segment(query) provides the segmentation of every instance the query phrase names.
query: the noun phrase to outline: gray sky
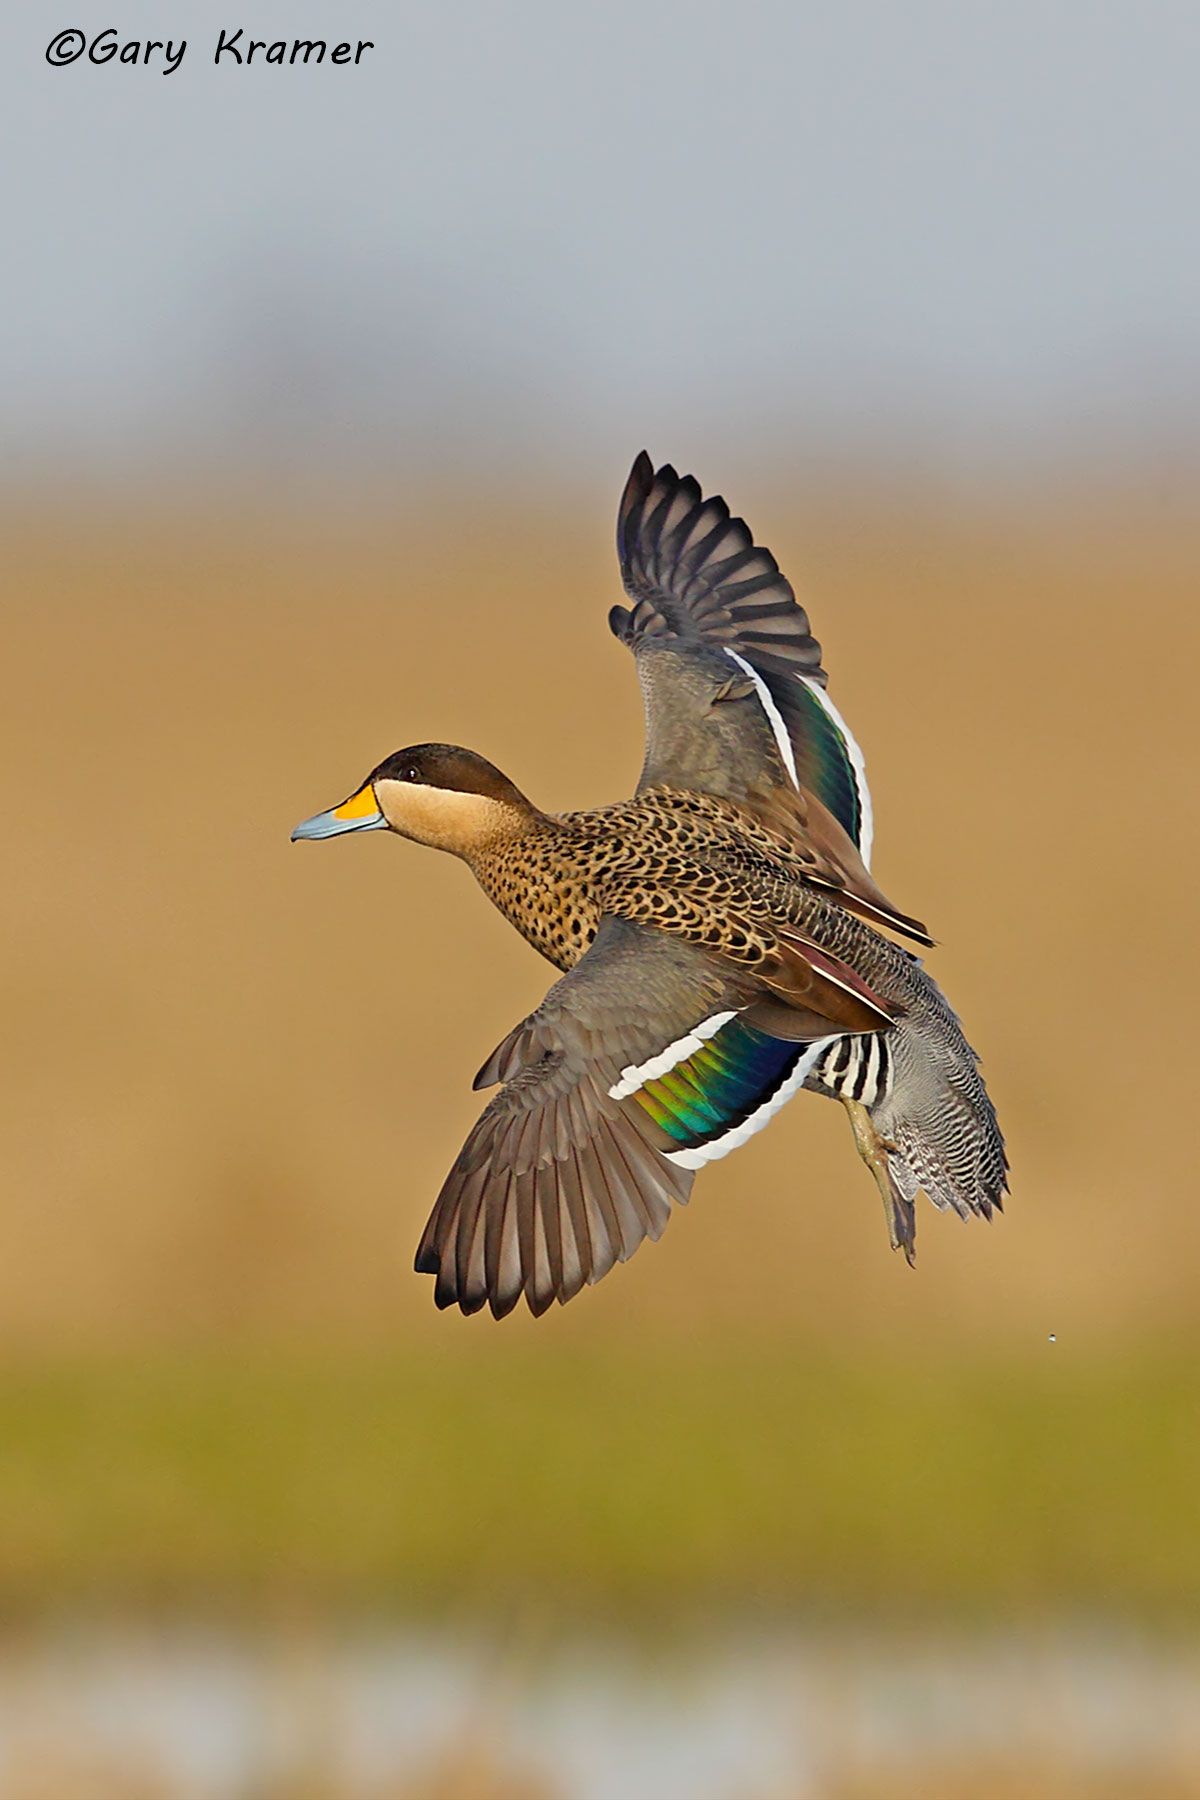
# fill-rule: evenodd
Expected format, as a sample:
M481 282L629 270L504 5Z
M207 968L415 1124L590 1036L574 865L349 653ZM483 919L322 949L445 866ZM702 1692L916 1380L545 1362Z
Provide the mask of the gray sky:
M820 452L917 450L947 464L1197 439L1200 395L1200 5L1029 0L836 4L522 0L509 4L232 0L53 0L7 10L2 30L6 249L2 296L0 450L10 468L222 459L263 469L538 452L568 464L718 435ZM358 68L213 67L217 30L242 23L257 36L371 37L377 44ZM120 66L48 68L43 52L57 29L188 39L178 73Z

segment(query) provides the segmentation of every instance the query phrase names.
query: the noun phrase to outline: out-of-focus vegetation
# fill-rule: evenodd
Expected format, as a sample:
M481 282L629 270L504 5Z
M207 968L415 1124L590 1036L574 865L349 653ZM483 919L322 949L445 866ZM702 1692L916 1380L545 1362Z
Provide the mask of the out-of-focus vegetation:
M968 1800L1134 1800L1199 1800L1200 1772L1171 1762L1127 1765L1114 1772L1098 1771L1068 1759L1019 1759L941 1763L871 1762L862 1774L772 1781L767 1789L733 1787L727 1800ZM569 1800L570 1790L552 1775L527 1770L484 1745L449 1755L414 1771L363 1780L338 1770L305 1770L255 1783L246 1800ZM20 1763L9 1777L0 1776L0 1800L172 1800L184 1800L194 1790L188 1778L146 1767L143 1759L82 1755L50 1750Z
M1066 1800L1164 1800L1196 1800L1200 1793L1200 1772L1189 1768L1138 1764L1100 1772L1076 1765L1068 1758L1045 1761L1016 1758L996 1762L956 1762L948 1766L874 1766L862 1776L852 1776L803 1795L803 1800L967 1800Z
M290 1773L255 1780L243 1800L566 1800L565 1790L550 1777L543 1777L488 1743L473 1743L409 1770L366 1780L336 1766L299 1768ZM61 1745L41 1747L17 1759L12 1769L0 1772L0 1800L187 1800L196 1790L189 1774L158 1768L153 1757L73 1750ZM1177 1800L1174 1791L1162 1800ZM1156 1792L1147 1800L1160 1800Z
M11 1371L0 1382L0 1592L8 1608L81 1598L206 1606L292 1599L453 1615L528 1608L559 1623L617 1616L655 1625L707 1612L973 1613L994 1617L1067 1614L1092 1607L1190 1620L1200 1600L1200 1545L1194 1501L1200 1489L1200 1377L1193 1360L1148 1355L1077 1362L1051 1346L1033 1363L846 1362L810 1345L676 1349L659 1344L556 1355L533 1345L495 1361L454 1351L431 1363L415 1357L225 1355Z
M409 741L460 740L494 759L546 807L593 804L631 791L642 756L640 703L631 661L604 624L619 587L611 543L612 491L533 501L403 499L393 515L256 519L211 509L29 515L6 521L6 646L12 677L0 721L9 849L0 890L0 1153L0 1347L37 1353L190 1340L408 1341L430 1363L468 1340L483 1357L527 1328L438 1318L409 1260L430 1203L480 1105L469 1081L490 1048L539 1000L552 977L449 858L376 834L319 845L288 843L293 822L350 791L384 753ZM837 1107L805 1095L746 1150L705 1172L665 1238L540 1329L541 1356L590 1338L613 1346L637 1326L683 1342L785 1325L835 1345L877 1343L901 1390L914 1353L1025 1355L1055 1333L1069 1350L1194 1326L1200 1243L1189 1086L1199 979L1188 900L1197 850L1183 827L1200 657L1200 534L1144 497L1068 497L970 517L934 500L822 494L731 493L790 573L825 647L832 692L866 748L878 818L875 872L898 904L928 919L940 945L929 957L981 1052L1013 1153L1012 1208L992 1230L922 1212L915 1278L888 1255L877 1200Z
M194 1601L292 1592L434 1609L536 1595L646 1618L671 1607L1134 1608L1181 1614L1200 1597L1194 1319L1200 1231L1187 1085L1198 977L1185 901L1196 855L1179 828L1200 638L1200 537L1147 499L1074 500L992 517L855 496L734 495L802 592L872 771L882 885L943 940L930 959L980 1047L1013 1153L1012 1206L991 1229L922 1213L915 1276L888 1253L877 1201L838 1109L804 1095L759 1140L704 1175L662 1242L541 1323L438 1316L409 1259L430 1202L479 1105L468 1084L482 1058L552 978L448 858L380 837L292 847L291 823L348 792L381 755L407 741L458 739L493 757L547 807L589 804L630 791L641 755L634 670L604 624L618 585L609 536L612 495L534 506L410 504L394 517L256 520L198 509L6 521L14 678L0 728L12 785L0 959L5 1016L0 1087L0 1593L26 1607L83 1596Z
M1 886L0 1597L9 1618L110 1609L362 1609L444 1620L497 1614L588 1627L615 1618L655 1630L704 1616L979 1619L1130 1615L1188 1626L1200 1599L1195 1293L1200 1244L1188 1083L1197 973L1185 900L1195 855L1180 827L1200 645L1200 537L1146 501L1060 504L987 518L863 498L736 496L808 602L840 703L867 749L879 820L877 874L898 903L928 918L941 943L930 959L981 1049L1014 1157L1012 1206L991 1229L922 1214L915 1276L888 1253L877 1201L837 1109L803 1095L762 1138L704 1175L662 1242L538 1325L437 1315L409 1259L430 1202L479 1105L468 1084L481 1059L551 979L450 860L381 838L292 847L291 823L348 792L381 755L407 741L458 739L494 758L547 807L594 803L630 790L640 761L640 709L631 665L603 624L616 590L608 505L409 508L395 519L246 521L214 510L7 521L9 692L0 720L11 852ZM937 1792L925 1766L866 1777L870 1795Z

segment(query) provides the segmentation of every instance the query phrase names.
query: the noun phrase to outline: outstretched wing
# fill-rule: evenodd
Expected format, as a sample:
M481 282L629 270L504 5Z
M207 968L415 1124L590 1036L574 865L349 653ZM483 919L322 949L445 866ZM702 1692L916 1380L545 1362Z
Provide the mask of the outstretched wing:
M773 1036L770 1027L780 1008L756 1003L751 984L697 947L639 924L607 917L582 961L552 988L542 1005L507 1037L480 1072L476 1086L504 1083L475 1126L441 1190L417 1252L416 1269L436 1277L435 1302L471 1313L488 1304L497 1318L511 1311L523 1293L535 1316L557 1299L562 1304L665 1229L672 1202L686 1202L694 1168L745 1141L799 1088L830 1035L820 1014L807 1014L793 1037Z
M869 873L870 805L860 753L824 691L825 673L805 614L769 552L754 545L747 528L718 497L704 501L693 477L680 477L667 465L655 474L644 452L634 464L620 507L617 536L623 579L635 606L613 608L609 624L634 653L646 712L646 755L639 787L676 787L727 797L768 825L791 845L804 879L834 893L842 904L925 944L932 942L924 926L892 904Z
M618 511L617 542L622 578L633 608L614 607L609 618L614 634L636 649L642 641L669 639L714 649L753 686L792 782L812 795L834 816L869 867L872 838L872 809L861 750L827 693L820 646L811 633L808 619L770 551L754 544L750 531L718 495L704 499L697 481L666 464L657 471L644 451L635 460Z

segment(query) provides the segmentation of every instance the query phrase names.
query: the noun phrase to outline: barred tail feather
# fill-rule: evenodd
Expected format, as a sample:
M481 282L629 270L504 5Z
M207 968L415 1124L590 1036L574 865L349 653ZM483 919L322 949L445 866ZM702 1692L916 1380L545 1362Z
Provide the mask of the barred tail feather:
M989 1219L1003 1205L1008 1166L1003 1137L976 1058L948 1006L936 1034L902 1023L893 1036L892 1050L898 1078L871 1111L872 1124L887 1147L889 1171L901 1196L909 1202L922 1190L939 1209L952 1210L965 1219L975 1213Z
M957 1117L950 1105L940 1111L916 1113L889 1127L877 1121L879 1129L890 1131L889 1170L902 1196L909 1201L922 1190L939 1209L952 1210L965 1219L976 1213L990 1220L994 1212L1003 1210L1003 1198L1007 1188L1007 1158L992 1104L984 1092L982 1109L965 1118Z
M889 978L872 977L901 1014L889 1029L872 1036L841 1036L825 1047L806 1084L842 1101L850 1115L859 1151L874 1173L888 1207L894 1245L898 1240L912 1260L912 1203L922 1190L936 1206L967 1218L975 1213L989 1219L1002 1205L1008 1166L1002 1134L975 1055L952 1008L919 962L894 946L888 946Z

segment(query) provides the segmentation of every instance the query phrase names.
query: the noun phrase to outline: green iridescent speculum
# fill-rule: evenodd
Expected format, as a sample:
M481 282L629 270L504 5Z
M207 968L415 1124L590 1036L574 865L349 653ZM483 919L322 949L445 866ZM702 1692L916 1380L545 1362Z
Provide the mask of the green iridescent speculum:
M797 682L800 700L809 716L808 739L818 759L813 771L815 790L819 799L836 817L856 844L861 842L862 815L857 782L844 740L836 724L809 689Z
M736 1127L770 1099L793 1069L805 1046L773 1039L735 1017L691 1055L666 1074L649 1080L633 1095L639 1105L682 1148L697 1148Z

